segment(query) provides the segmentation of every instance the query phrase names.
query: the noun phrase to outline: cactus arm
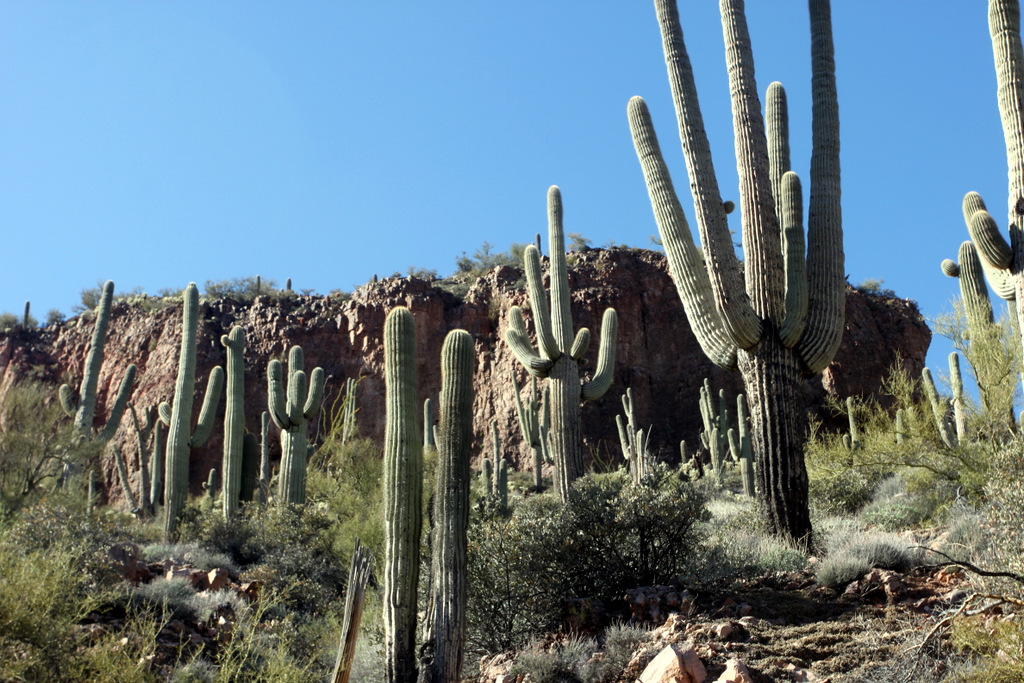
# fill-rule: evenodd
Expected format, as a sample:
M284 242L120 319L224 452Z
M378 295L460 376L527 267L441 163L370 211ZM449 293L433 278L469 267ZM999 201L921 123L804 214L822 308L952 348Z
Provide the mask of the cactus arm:
M384 335L386 412L384 453L385 543L385 558L383 608L386 680L394 682L416 681L416 632L417 604L416 593L419 579L423 465L419 431L417 427L416 350L415 325L411 311L399 306L386 317Z
M120 424L136 375L136 365L130 364L127 369L120 385L106 425L101 433L99 437L101 441L106 441L112 438L116 432Z
M626 428L624 419L622 415L616 415L615 419L620 440L620 445L623 455L625 461L630 462L632 458L631 448Z
M506 335L506 341L516 358L528 371L532 375L536 377L545 378L553 364L552 360L540 357L534 350L529 341L521 310L518 306L511 306L509 313L509 325Z
M578 330L570 351L570 357L574 360L579 360L585 354L589 347L591 339L591 335L589 329L585 327Z
M595 400L603 396L611 385L614 378L615 352L615 344L617 333L617 313L613 308L607 308L603 315L597 369L592 379L583 385L581 392L582 400L587 401Z
M1015 226L1019 228L1024 208L1024 49L1021 42L1020 27L1020 10L1018 0L990 0L988 20L996 71L998 88L997 95L1004 135L1008 168L1008 207L1009 211L1008 226L1012 234Z
M156 506L162 503L164 491L164 476L163 453L164 446L163 431L166 424L158 419L154 424L153 431L153 449L150 464L151 479L150 486L150 498L152 505Z
M814 374L821 372L831 361L839 347L845 322L845 265L840 198L839 122L830 8L827 0L812 0L810 4L812 60L812 150L810 172L811 186L808 210L807 259L808 312L806 328L796 348L808 372Z
M725 325L716 306L712 285L704 264L704 253L694 244L684 212L675 191L660 149L647 106L641 98L635 97L629 101L627 111L635 149L644 175L651 203L674 281L691 327L703 351L716 365L730 370L736 368L736 348L726 332Z
M770 318L777 326L781 325L784 313L785 280L781 277L784 270L778 216L772 191L767 140L755 78L750 38L741 0L722 0L721 11L732 106L735 149L739 179L743 252L745 256L744 275L746 290L756 319L758 334L751 342L738 344L749 349L760 336L760 318Z
M524 264L526 272L529 297L533 313L533 317L536 328L539 350L543 357L553 362L562 356L562 351L558 346L552 332L550 312L548 306L546 294L543 287L543 280L538 251L530 245L524 252ZM552 279L554 274L552 269Z
M303 422L303 401L307 394L307 377L305 372L301 370L294 372L289 366L288 376L289 380L286 398L289 420L293 428Z
M283 430L289 429L292 425L289 415L283 383L283 373L280 361L272 360L268 364L267 370L268 386L268 406L270 416L277 427Z
M983 258L979 260L985 276L992 288L999 297L1005 300L1012 300L1016 298L1016 285L1014 279L1009 270L997 268L988 263L987 259ZM965 223L970 227L972 217L979 211L986 210L984 202L978 193L970 192L965 195L962 205Z
M310 383L307 398L302 410L303 419L307 421L315 416L320 407L323 395L325 383L325 374L323 368L317 367L313 371L310 377Z
M955 431L959 442L963 442L967 437L967 418L965 397L958 353L954 351L949 354L950 383L953 394L953 407Z
M69 417L74 418L77 412L77 403L72 390L69 385L63 383L59 389L58 396L60 404L65 413Z
M535 444L538 436L536 425L536 413L533 409L529 415L524 407L520 394L520 390L516 381L515 375L513 374L512 381L517 417L526 443L532 446Z
M958 254L959 278L961 295L967 317L969 334L976 337L980 335L982 330L994 322L993 311L987 288L984 281L983 259L979 259L974 242L966 241L961 244Z
M1001 233L993 217L985 210L978 210L967 221L968 232L977 249L980 256L991 266L998 269L1008 268L1012 262L1012 249Z
M168 427L170 426L172 413L172 405L168 402L165 401L158 404L158 420Z
M803 224L802 190L798 176L792 172L786 172L781 180L781 188L782 244L784 252L786 285L785 317L779 331L780 340L785 348L791 348L797 344L806 326L808 305L808 297Z
M782 211L783 175L791 170L789 137L788 105L785 90L782 84L776 81L767 87L765 102L765 125L768 148L769 172L772 191L775 202L778 222L781 230L785 224Z
M212 369L208 379L206 392L201 410L199 419L189 444L190 448L200 447L206 442L212 430L217 410L224 385L224 370L221 366L217 366Z
M696 219L707 260L707 269L718 310L729 340L741 348L750 348L761 336L761 324L746 293L735 252L713 166L710 147L700 110L692 68L685 46L675 0L656 0L655 4L662 35L664 53L696 214Z
M571 306L566 258L562 216L563 209L560 191L557 186L550 186L547 196L547 208L549 229L550 267L550 306L552 333L560 354L571 348L574 336L572 328Z

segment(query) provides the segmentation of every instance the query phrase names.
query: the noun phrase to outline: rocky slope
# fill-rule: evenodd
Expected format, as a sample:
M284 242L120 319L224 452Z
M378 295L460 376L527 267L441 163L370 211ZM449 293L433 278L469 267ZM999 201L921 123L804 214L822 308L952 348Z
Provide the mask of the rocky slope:
M359 378L359 431L366 436L382 440L384 417L383 351L381 337L385 315L393 306L407 305L416 317L420 398L436 397L440 384L439 354L445 332L458 327L470 331L476 343L477 362L474 424L479 455L490 453L489 422L496 419L506 458L525 469L529 455L519 436L511 385L514 375L522 386L527 377L503 341L509 305L528 305L521 270L502 266L491 271L460 297L434 283L412 278L391 278L360 287L349 300L318 296L259 297L249 305L226 299L201 303L196 411L211 367L224 363L225 353L218 339L236 323L247 327L246 374L247 428L257 432L266 402L265 369L269 358L285 359L291 344L304 347L307 369L321 365L329 377L323 416L310 438L321 438L328 428L330 411L349 377ZM604 309L612 305L619 313L615 382L605 397L582 408L588 452L599 459L617 458L620 451L614 418L621 410L619 396L631 387L639 424L653 428L651 443L668 459L677 458L680 439L696 445L699 431L698 390L706 376L731 397L742 390L738 373L727 373L713 366L703 355L687 323L663 255L642 249L617 248L580 253L570 275L575 326L588 326L596 336ZM821 407L825 396L869 395L879 391L880 380L899 357L911 373L920 374L931 336L913 301L867 294L849 288L842 349L824 374L804 385L808 409L827 422L833 418ZM117 303L113 308L96 412L103 421L127 363L136 363L139 373L132 400L141 409L172 398L181 330L180 305L167 305L147 312L148 305ZM91 337L93 321L81 316L45 329L19 330L0 336L0 398L12 383L31 374L55 385L65 381L78 388ZM222 442L217 428L208 444L192 453L191 480L195 493L211 467L219 467ZM125 419L116 439L124 443L133 475L138 473L131 422ZM120 495L112 465L105 467L107 490L113 499ZM596 342L586 356L596 363Z

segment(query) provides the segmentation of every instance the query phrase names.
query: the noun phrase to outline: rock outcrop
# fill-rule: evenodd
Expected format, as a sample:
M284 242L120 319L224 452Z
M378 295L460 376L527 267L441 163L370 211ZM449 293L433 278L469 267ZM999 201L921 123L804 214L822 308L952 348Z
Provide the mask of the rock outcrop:
M521 470L529 466L530 454L519 433L511 385L514 375L521 387L527 379L504 342L509 305L529 306L521 270L507 266L496 268L458 296L440 283L411 278L389 278L360 287L350 298L290 295L278 299L265 296L246 304L227 299L201 303L197 369L200 388L212 367L225 361L219 337L237 323L247 327L245 363L247 428L258 433L261 412L266 409L266 365L271 358L285 359L289 347L298 343L304 349L307 369L322 366L328 377L322 417L309 436L314 442L326 435L346 378L358 378L358 432L381 441L384 427L384 397L382 331L385 316L393 306L409 306L416 319L420 398L435 397L440 387L439 351L447 330L462 327L474 337L476 349L474 427L479 457L490 453L490 421L496 419L506 457ZM705 377L732 397L742 389L738 373L725 373L707 361L691 332L662 254L640 249L616 248L579 253L569 274L574 320L597 334L603 309L614 306L619 316L615 382L605 398L583 406L583 428L590 457L603 463L621 458L614 418L621 410L619 396L631 387L639 425L652 428L651 443L662 458L677 462L680 439L696 445L700 423L698 393ZM809 380L804 387L808 409L828 424L833 417L821 407L826 396L873 395L897 358L915 376L922 370L931 335L913 302L848 289L846 329L841 349L822 377ZM123 303L114 303L97 401L97 420L105 418L126 364L135 363L140 371L131 401L141 409L172 398L181 328L181 305L152 306ZM11 383L30 375L54 384L80 382L91 335L92 320L82 316L39 330L16 330L0 337L0 400ZM190 466L193 492L198 493L210 467L220 467L222 428L217 427L207 445L194 451ZM126 418L115 439L123 443L134 478L138 473L131 422ZM105 468L108 495L120 496L112 463ZM596 343L585 357L596 364Z

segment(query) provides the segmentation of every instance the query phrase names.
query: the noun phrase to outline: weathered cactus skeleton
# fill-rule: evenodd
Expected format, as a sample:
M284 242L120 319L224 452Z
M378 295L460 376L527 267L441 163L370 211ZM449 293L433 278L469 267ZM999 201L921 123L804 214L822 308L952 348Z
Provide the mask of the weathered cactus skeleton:
M754 73L750 40L740 0L721 0L739 174L743 250L746 260L742 272L736 257L700 111L691 65L685 48L677 8L672 0L655 0L665 54L703 249L696 246L664 161L645 102L633 97L628 108L631 130L670 267L692 328L708 358L725 369L740 369L752 410L752 442L757 461L757 499L770 531L805 544L811 539L807 476L802 453L807 434L800 392L804 375L818 374L829 364L839 346L844 324L845 278L840 205L839 130L829 1L811 0L813 143L806 257L802 221L802 194L798 177L789 169L788 118L783 87L774 83L768 88L767 117L762 117Z

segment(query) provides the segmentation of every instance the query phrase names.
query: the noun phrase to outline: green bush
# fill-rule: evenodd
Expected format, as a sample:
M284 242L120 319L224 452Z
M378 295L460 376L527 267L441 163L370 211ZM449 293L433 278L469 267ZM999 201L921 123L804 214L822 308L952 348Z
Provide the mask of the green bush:
M577 481L564 507L552 496L533 496L520 503L509 518L495 516L473 519L469 535L469 575L474 594L469 606L470 643L482 649L491 651L524 645L532 636L557 625L562 600L577 598L597 598L610 607L621 604L626 590L639 586L661 584L693 571L705 541L698 524L708 518L703 495L687 482L682 482L660 466L653 477L640 486L633 486L626 472L587 476Z
M277 295L276 281L269 279L263 279L257 276L248 276L219 281L207 280L204 285L204 297L211 300L230 298L243 303L250 302L258 296L265 295Z
M815 571L816 579L820 584L837 588L858 579L874 568L878 568L899 571L906 571L921 563L922 556L921 551L910 548L904 540L893 534L878 532L856 532L852 533L836 533L827 541L828 551L826 556L817 566Z

